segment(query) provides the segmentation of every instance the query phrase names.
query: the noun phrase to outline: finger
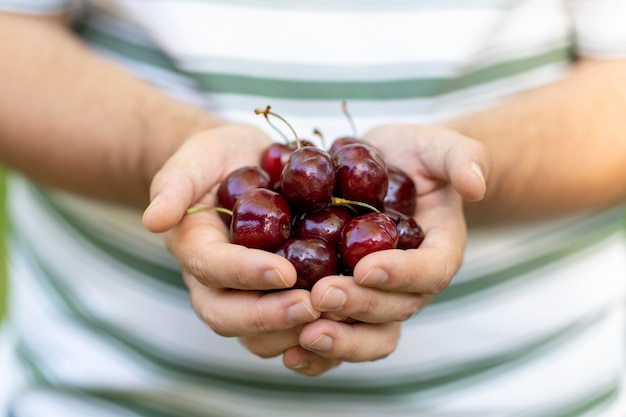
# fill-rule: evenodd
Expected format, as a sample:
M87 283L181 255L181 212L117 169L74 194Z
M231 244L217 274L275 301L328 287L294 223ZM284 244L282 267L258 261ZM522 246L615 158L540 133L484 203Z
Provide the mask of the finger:
M228 173L241 166L258 164L261 153L270 141L260 130L244 125L229 125L216 128L199 134L187 140L165 164L152 180L150 193L151 202L144 212L142 221L145 227L152 232L162 232L170 229L179 222L187 209L221 181Z
M420 175L438 179L451 183L460 195L471 201L476 201L482 199L486 192L486 185L491 165L491 161L486 147L478 141L466 137L454 131L435 126L406 125L395 124L380 126L365 134L364 139L379 149L385 159L406 167L416 167L415 161L419 161L419 167ZM394 146L389 145L391 138Z
M304 349L298 346L291 348L284 352L283 357L283 364L288 368L293 370L298 373L308 376L318 376L340 365L341 361L336 359L326 358L315 353Z
M190 290L192 306L199 318L209 325L214 332L222 336L233 337L249 337L285 331L319 318L320 313L314 310L311 304L309 292L304 290L292 290L267 294L259 292L224 289L213 289L205 287L192 277L185 276L185 282Z
M286 288L293 286L296 281L296 271L292 264L284 258L268 252L229 243L227 232L225 227L218 215L214 212L198 212L184 217L180 224L165 236L165 241L169 250L178 261L183 271L193 276L204 285L213 288L225 288L259 290Z
M430 243L425 241L419 249L381 251L368 255L359 262L355 268L354 273L355 282L361 285L382 288L388 291L394 291L435 295L447 287L460 267L462 255L450 255L451 250L445 248L450 245L450 237L443 231L433 230L430 234ZM442 244L436 244L439 240Z
M458 204L448 203L443 204L438 208L431 208L428 201L422 208L419 219L424 228L425 238L419 248L406 250L391 250L376 252L368 255L359 261L355 267L353 275L356 283L361 285L379 288L388 291L395 291L411 293L437 294L447 287L462 264L467 235L463 214ZM441 193L436 198L440 200Z
M385 323L395 321L403 321L412 317L428 303L432 297L426 294L417 294L405 292L390 292L355 284L353 277L341 276L336 277L331 276L318 281L311 291L311 301L316 310L326 313L347 317L368 323Z
M300 334L300 345L305 349L327 358L350 362L358 362L378 360L390 355L396 349L400 330L400 323L396 322L381 324L357 323L350 324L321 319L305 325Z
M478 142L452 131L443 131L435 141L436 146L430 146L420 150L421 158L427 170L435 177L448 180L462 197L470 201L478 201L485 197L487 186L486 177L489 171L490 164L486 147Z
M299 336L302 326L298 326L284 331L256 336L244 337L240 338L240 342L252 353L262 358L271 358L282 354L289 349L299 346Z

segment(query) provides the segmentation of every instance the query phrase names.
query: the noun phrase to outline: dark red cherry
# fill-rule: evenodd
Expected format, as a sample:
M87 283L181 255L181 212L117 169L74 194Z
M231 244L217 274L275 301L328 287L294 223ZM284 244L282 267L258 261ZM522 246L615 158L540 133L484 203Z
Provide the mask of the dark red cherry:
M386 215L382 213L368 213L354 218L345 226L342 235L339 246L340 260L347 271L352 271L356 265L364 256L377 251L396 248L398 243L398 232L395 223Z
M243 245L247 247L261 249L273 252L291 237L292 211L284 197L274 191L262 188L256 188L244 192L237 200L233 209L233 214L230 229L230 239L232 243Z
M228 175L220 184L217 191L218 205L232 211L236 201L244 192L254 188L270 188L271 183L268 173L256 166L246 166L235 170ZM220 213L226 224L230 224L230 216Z
M297 149L297 143L294 141L287 144L279 143L273 143L266 148L261 156L260 167L268 173L270 177L271 188L275 189L279 187L280 178L282 171L292 152ZM301 147L314 147L313 143L307 140L301 140Z
M296 219L293 228L294 237L304 238L309 237L315 237L320 238L328 242L332 247L337 247L344 227L354 216L347 209L337 206L330 206L318 212L309 214L305 214Z
M396 225L398 232L398 242L397 249L414 249L420 246L425 237L423 230L414 218L393 209L387 208L384 213L389 216Z
M315 147L303 147L294 151L289 158L281 174L280 189L286 200L294 206L299 212L312 213L326 208L330 203L334 189L336 172L332 159L326 151Z
M365 203L373 206L380 210L383 210L383 203L388 187L387 166L377 150L367 144L349 144L338 149L332 157L336 167L337 175L335 189L335 195L345 199Z
M317 281L322 278L331 275L336 275L339 271L339 258L336 249L326 241L316 238L295 238L289 240L276 251L277 254L289 260L294 266L297 272L297 280L293 288L310 290Z
M329 154L332 156L338 149L344 146L351 144L365 144L365 142L361 140L354 137L349 136L345 136L343 137L337 138L332 144L329 150Z
M272 187L280 181L280 176L283 168L292 152L295 150L295 147L291 147L285 144L277 143L273 143L266 148L261 157L260 166L263 169L269 174Z
M385 208L390 208L396 210L409 216L413 216L415 213L417 201L417 190L414 182L406 172L399 168L394 166L388 165L388 180L389 180L387 193L384 199L384 204Z

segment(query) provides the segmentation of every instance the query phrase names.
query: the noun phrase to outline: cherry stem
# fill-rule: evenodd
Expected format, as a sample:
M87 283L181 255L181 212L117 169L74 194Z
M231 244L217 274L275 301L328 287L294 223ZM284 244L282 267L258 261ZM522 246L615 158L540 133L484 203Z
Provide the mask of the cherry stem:
M292 132L295 138L297 149L300 149L302 146L299 138L296 132L292 126L281 116L271 111L271 106L267 105L265 109L255 109L254 112L258 115L263 114L268 123L278 132L287 140L287 145L289 142L284 134L272 124L268 116L270 115L275 117L285 123Z
M319 129L315 128L313 131L313 133L321 139L322 146L325 150L326 148L326 144L325 139L322 133Z
M193 207L189 208L186 210L186 214L191 214L202 211L211 210L226 214L231 216L233 215L233 211L222 207L210 207L206 206L208 207Z
M342 102L342 110L344 114L347 118L349 122L352 132L353 136L358 139L358 135L357 131L356 126L352 117L348 110L347 102L345 100L343 101Z
M369 204L361 202L355 201L350 200L338 197L332 197L331 204L336 205L343 206L347 206L351 208L352 205L354 205L366 208L371 210L377 213L382 213L377 208Z

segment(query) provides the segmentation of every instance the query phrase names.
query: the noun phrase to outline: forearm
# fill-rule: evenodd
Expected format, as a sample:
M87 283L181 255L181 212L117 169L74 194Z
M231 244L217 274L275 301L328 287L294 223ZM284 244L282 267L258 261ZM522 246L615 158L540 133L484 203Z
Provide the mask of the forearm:
M146 204L148 197L149 185L153 175L184 139L199 131L216 126L223 122L203 111L173 99L94 55L61 24L51 19L20 17L0 14L0 39L11 39L0 44L0 162L38 181L87 195L130 204Z
M605 62L597 61L581 61L567 77L561 81L523 94L497 107L450 122L449 126L484 143L490 149L493 160L492 170L489 177L487 197L481 202L468 204L468 217L473 222L513 221L547 217L607 207L626 200L626 61Z

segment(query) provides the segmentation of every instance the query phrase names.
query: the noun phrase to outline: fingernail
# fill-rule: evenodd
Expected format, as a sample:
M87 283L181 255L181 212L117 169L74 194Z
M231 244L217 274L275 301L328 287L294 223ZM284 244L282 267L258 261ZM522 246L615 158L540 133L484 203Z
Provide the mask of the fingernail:
M388 274L384 270L377 268L372 268L363 278L360 282L360 284L365 285L379 285L384 283L388 278Z
M327 351L332 348L333 343L333 339L329 336L322 334L312 343L306 346L310 349L318 351Z
M470 168L480 180L485 188L486 188L486 181L483 173L479 165L475 162L471 162L470 164Z
M144 211L143 216L144 218L148 212L155 206L160 203L161 197L158 193L151 201Z
M317 308L322 311L327 311L338 310L343 307L347 300L347 296L345 292L339 289L334 287L330 287L325 293L322 298Z
M263 275L263 280L267 283L273 287L284 288L289 286L284 278L278 269L272 269L264 272Z
M292 323L297 324L308 322L314 320L318 317L304 302L299 302L287 308L287 316L288 320Z
M305 368L309 365L308 362L300 362L294 366L291 367L291 369L296 370L300 370Z

